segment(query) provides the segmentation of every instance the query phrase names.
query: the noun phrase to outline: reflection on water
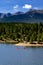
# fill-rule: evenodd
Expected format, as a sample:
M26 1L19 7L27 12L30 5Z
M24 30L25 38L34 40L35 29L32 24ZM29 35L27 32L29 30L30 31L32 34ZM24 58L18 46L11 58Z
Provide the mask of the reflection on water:
M8 45L4 44L0 44L0 65L43 65L43 48L41 47L19 47L11 45L6 44Z
M31 47L27 46L25 47L28 48L43 48L43 46L29 46Z

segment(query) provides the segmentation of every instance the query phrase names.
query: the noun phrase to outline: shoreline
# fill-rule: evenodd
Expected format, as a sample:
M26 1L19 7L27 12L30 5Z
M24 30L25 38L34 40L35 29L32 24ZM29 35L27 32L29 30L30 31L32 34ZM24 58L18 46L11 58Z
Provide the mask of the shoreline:
M20 42L13 40L3 40L5 41L0 40L0 44L14 44L16 46L25 46L32 47L30 46L38 47L39 45L39 47L43 46L43 42L38 43L36 42L32 42L32 44L29 42Z
M32 47L30 46L34 47L32 46L37 47L39 46L39 47L43 46L43 44L37 44L39 43L35 44L32 44L28 42L26 43L19 43L14 45L17 46L25 46Z
M0 40L0 45L2 43L3 44L5 43L8 44L6 43L10 44L14 44L18 43L18 41L12 40L3 40L5 41Z

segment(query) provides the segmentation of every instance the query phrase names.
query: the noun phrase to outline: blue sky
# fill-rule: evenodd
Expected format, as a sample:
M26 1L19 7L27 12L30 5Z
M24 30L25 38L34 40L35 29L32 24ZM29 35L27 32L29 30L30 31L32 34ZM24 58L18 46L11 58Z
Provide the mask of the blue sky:
M29 10L30 9L43 9L43 0L0 0L0 12L4 12L5 13L9 12L14 13L18 11L22 11L25 12Z

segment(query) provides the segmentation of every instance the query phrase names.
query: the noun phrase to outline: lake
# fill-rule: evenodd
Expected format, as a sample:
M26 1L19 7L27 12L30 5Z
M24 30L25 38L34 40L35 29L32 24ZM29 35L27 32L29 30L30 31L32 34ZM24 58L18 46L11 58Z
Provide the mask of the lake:
M43 65L43 47L19 47L12 45L0 44L0 65Z

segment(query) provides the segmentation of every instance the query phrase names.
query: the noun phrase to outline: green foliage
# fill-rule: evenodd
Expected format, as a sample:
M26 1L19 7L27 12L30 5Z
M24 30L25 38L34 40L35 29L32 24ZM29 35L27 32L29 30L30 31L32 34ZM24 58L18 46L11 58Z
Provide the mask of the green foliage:
M8 39L8 38L18 41L16 40L21 41L31 41L29 42L35 41L39 41L37 42L43 41L43 24L41 23L0 23L0 39L5 38L3 39Z

